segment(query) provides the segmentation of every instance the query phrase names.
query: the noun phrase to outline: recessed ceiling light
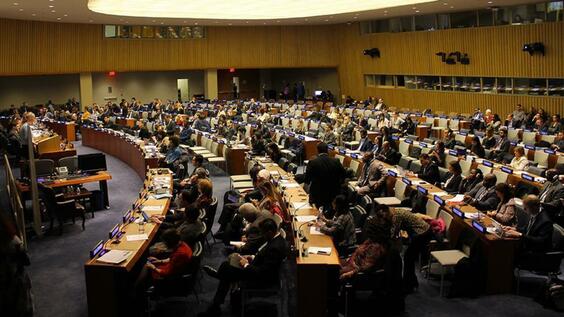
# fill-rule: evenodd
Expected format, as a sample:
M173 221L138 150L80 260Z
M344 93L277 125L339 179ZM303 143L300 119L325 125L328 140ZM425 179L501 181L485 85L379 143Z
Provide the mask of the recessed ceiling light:
M353 19L357 19L359 17L354 16L356 17L353 17Z
M33 16L36 16L36 14L34 13L30 14Z
M419 10L414 11L417 13L418 13L421 11Z
M233 24L231 23L227 24L230 26Z
M384 13L388 13L387 9L385 12L384 10Z
M449 4L445 2L445 3L442 4L445 5L445 6Z
M20 4L16 2L12 4L15 6L18 6Z
M279 20L275 21L278 23L281 21Z
M152 20L153 23L157 22L155 21L157 20Z
M454 6L450 6L451 9L455 7Z
M56 11L55 10L51 10L51 13L55 13Z
M90 23L94 22L94 20L89 20Z
M195 22L194 25L198 25L198 22Z
M493 3L493 1L489 1L486 3L491 4Z
M164 22L159 23L162 25L164 25Z
M19 10L20 12L24 11L24 9L20 8Z
M65 14L62 16L67 17L68 17L68 14Z
M325 22L328 22L330 20L326 19L325 18Z
M59 18L58 16L57 20L61 20L60 16Z

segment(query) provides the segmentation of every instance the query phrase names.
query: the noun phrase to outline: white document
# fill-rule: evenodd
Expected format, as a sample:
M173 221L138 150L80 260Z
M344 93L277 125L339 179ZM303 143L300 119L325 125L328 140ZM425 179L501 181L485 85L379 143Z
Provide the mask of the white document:
M326 255L330 255L332 250L330 247L309 247L308 249L308 253L311 254Z
M142 207L142 211L148 212L149 211L161 211L163 208L163 206L157 206L143 205Z
M105 263L114 264L118 264L128 259L132 253L132 251L116 250L110 250L110 251L104 254L104 255L97 259L97 261Z
M315 216L311 216L305 215L307 216L296 216L296 221L299 222L307 222L316 220L318 218Z
M311 227L310 228L310 234L313 235L322 235L324 234L319 231L319 228L313 226Z
M412 184L414 185L418 185L427 184L427 182L423 180L412 180Z
M170 194L159 194L150 196L151 197L154 199L159 200L159 199L168 198L172 198L172 195Z
M307 202L292 202L291 204L293 209L297 210L302 209L310 209L313 207Z
M291 182L286 182L281 185L285 187L286 188L297 188L301 186L297 183Z
M230 245L237 247L241 247L245 245L245 242L241 241L230 241Z
M147 234L139 234L137 235L127 235L126 238L127 241L141 241L149 239Z
M439 197L445 196L450 194L446 193L448 192L443 191L439 192L435 192L431 194L438 196Z
M452 198L447 200L447 202L458 203L458 202L462 202L464 199L464 195L462 194L457 194L456 196Z

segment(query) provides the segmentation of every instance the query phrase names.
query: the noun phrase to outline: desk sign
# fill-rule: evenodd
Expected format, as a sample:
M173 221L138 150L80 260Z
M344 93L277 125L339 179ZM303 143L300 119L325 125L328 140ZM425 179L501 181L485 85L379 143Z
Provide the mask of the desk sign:
M477 220L473 220L472 222L472 226L477 230L482 233L486 233L487 232L487 228L482 224L481 223L476 221Z
M445 202L444 201L443 199L436 195L434 195L434 201L438 203L439 205L443 206Z
M548 132L546 131L540 131L540 134L543 135L548 135Z
M448 117L445 115L440 115L439 118L443 118L443 119Z
M391 138L391 139L396 141L400 139L400 137L396 135L393 135Z
M532 130L530 129L524 129L524 132L532 132Z
M350 154L351 158L356 159L360 158L359 157L359 155L355 153L352 153Z
M298 135L298 139L303 141L304 139L305 141L305 136L303 135Z
M288 136L293 137L295 136L295 133L291 132L288 132Z
M482 162L483 165L489 167L493 167L494 164L492 162L485 160Z
M346 149L339 149L339 154L345 155L346 153Z
M328 149L331 150L333 150L335 146L333 145L328 145Z
M423 142L419 142L419 144L422 148L426 148L429 146L427 144Z
M425 188L419 185L417 185L417 190L422 193L426 195L428 194L428 190Z
M395 171L389 170L388 171L388 175L393 177L397 177L397 173Z
M402 183L403 181L406 185L410 186L412 185L412 181L405 177L402 178Z
M513 146L517 146L518 143L514 141L510 141L510 145Z
M465 213L458 208L457 207L453 207L452 210L453 213L459 217L464 218L465 218Z
M533 145L525 145L525 148L529 150L535 150L535 146Z
M110 240L117 236L119 234L120 230L120 224L116 224L109 233L109 238Z
M449 155L456 156L458 156L458 151L453 149L452 149L448 151Z
M501 167L501 170L506 173L509 174L513 174L513 170L507 167Z
M408 144L412 144L413 142L413 140L407 138L403 141Z
M125 224L129 222L132 216L132 210L130 210L125 214L124 214L122 218L122 222Z
M549 149L545 149L544 151L545 153L553 155L557 153L553 150Z
M225 144L225 140L224 139L220 139L222 140L219 140L219 144Z
M90 249L90 259L92 259L102 252L104 248L104 241L102 240L101 239L91 251Z
M464 131L460 131L459 134L463 136L467 136L468 134L468 133Z
M521 176L524 179L530 181L534 181L534 177L528 174L524 173L522 173Z

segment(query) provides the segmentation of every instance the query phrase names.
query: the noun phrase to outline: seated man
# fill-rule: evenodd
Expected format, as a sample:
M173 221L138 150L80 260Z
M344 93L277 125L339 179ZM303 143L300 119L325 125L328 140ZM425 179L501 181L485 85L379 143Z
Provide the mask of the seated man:
M496 210L499 203L499 199L496 194L495 187L497 179L494 174L488 174L484 176L482 184L475 186L471 191L464 195L464 203L468 204L476 208L481 211L487 211L492 210Z
M363 196L364 195L374 195L378 194L382 187L385 183L385 179L386 173L382 164L382 163L374 159L374 155L373 152L365 152L363 156L363 166L361 170L360 175L356 183L355 190L356 194Z
M432 161L428 154L421 154L419 158L420 158L421 168L418 174L410 172L407 173L408 176L414 176L419 178L431 184L435 184L440 183L440 175L438 167L436 163Z
M182 154L182 151L179 146L180 142L179 143L179 139L177 136L173 136L169 138L168 152L167 150L167 152L164 161L164 165L174 170L174 166L175 164L180 158Z
M372 141L368 138L367 133L368 132L364 129L363 128L360 132L361 139L359 141L359 145L357 149L358 151L363 152L371 151L373 147L373 145Z
M507 130L504 128L500 128L499 132L499 136L500 136L492 150L489 155L488 158L497 161L502 161L505 154L509 153L509 150L511 145L509 140L507 137Z
M230 255L229 261L223 262L217 271L209 266L204 266L203 269L208 275L219 280L219 284L213 302L206 312L200 314L199 316L221 316L221 307L228 292L232 282L245 282L254 286L252 287L266 287L279 282L279 269L283 261L288 255L288 246L286 241L279 233L278 227L273 219L265 219L259 225L260 231L266 242L259 250L255 256L242 256L238 254L234 254Z
M395 165L398 164L400 156L391 146L390 141L386 141L382 144L382 148L376 158L381 161L382 161L391 165Z

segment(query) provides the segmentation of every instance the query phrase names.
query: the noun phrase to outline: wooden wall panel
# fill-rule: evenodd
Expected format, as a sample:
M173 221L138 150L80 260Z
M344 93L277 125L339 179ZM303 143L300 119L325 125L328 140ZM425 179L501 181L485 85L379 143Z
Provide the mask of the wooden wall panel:
M0 19L0 75L19 75L93 72L114 70L119 71L138 71L179 70L234 67L239 68L314 67L336 67L338 59L333 40L334 26L306 26L230 27L207 27L207 38L191 40L150 40L104 39L102 25L54 23Z

